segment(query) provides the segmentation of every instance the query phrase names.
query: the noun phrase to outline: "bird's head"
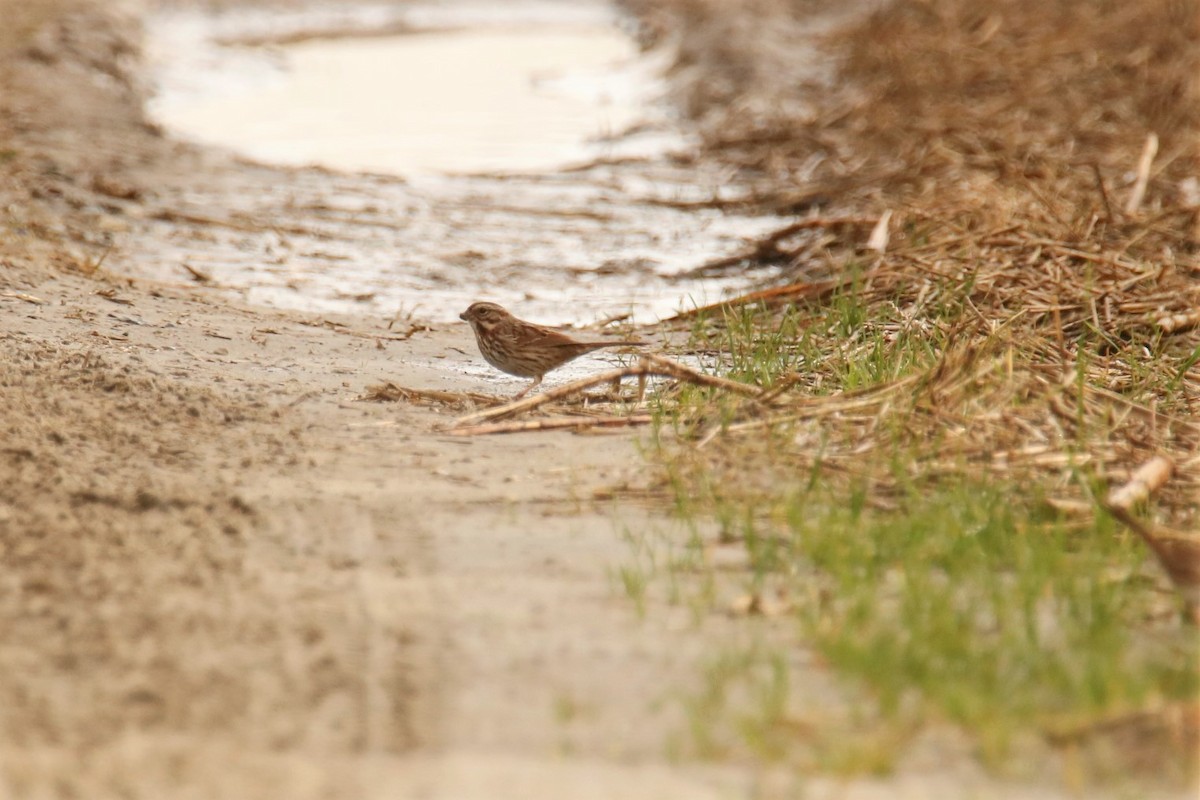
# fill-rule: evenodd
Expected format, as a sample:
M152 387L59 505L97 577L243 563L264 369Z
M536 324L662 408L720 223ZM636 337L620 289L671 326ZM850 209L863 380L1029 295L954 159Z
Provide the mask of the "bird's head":
M473 328L488 330L510 316L503 308L496 304L488 302L476 302L460 315L461 319L471 324Z

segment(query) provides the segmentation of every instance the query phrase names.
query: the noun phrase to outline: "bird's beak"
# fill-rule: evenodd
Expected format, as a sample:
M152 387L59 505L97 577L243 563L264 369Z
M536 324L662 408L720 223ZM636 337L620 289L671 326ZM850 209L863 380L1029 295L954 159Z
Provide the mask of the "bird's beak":
M467 312L465 311L459 315L459 319L463 320L464 321L468 321Z

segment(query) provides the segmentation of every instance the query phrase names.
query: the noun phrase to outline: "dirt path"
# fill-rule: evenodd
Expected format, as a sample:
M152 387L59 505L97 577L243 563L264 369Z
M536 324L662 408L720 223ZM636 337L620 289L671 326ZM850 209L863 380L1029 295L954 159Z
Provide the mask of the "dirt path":
M667 619L641 624L607 571L627 556L608 503L591 501L593 490L632 478L640 464L626 437L452 438L436 431L450 416L434 410L354 400L376 378L449 389L480 388L454 370L410 365L466 345L466 331L437 332L380 350L363 327L311 327L299 319L125 288L105 297L90 280L54 277L35 287L43 306L8 297L0 336L23 363L4 385L11 400L44 391L52 417L29 405L21 425L13 417L5 457L28 489L5 499L9 532L44 525L43 545L23 547L8 574L20 589L5 606L10 623L28 636L6 641L6 741L0 762L18 795L64 782L83 796L105 796L128 787L136 796L159 797L171 786L189 786L201 796L264 796L325 797L328 787L362 781L347 797L394 796L421 788L431 797L525 796L530 780L556 794L584 784L630 797L699 792L706 782L662 765L663 734L678 710L661 704L670 687L686 680L697 643ZM53 640L55 672L19 673L15 661L48 659L48 632L58 626L74 634ZM644 511L624 509L625 525L647 525ZM48 390L33 373L53 373L58 390Z
M629 555L620 530L667 524L639 507L614 506L602 489L636 479L643 466L629 436L520 436L462 439L438 433L454 412L407 404L358 401L371 383L505 393L513 387L481 366L464 324L415 331L376 312L347 317L266 311L229 304L221 265L268 264L291 274L286 254L310 264L401 251L431 288L479 275L483 291L503 284L504 273L475 270L503 249L507 261L560 257L521 251L514 230L545 230L547 207L598 242L612 214L579 215L528 195L544 191L531 180L506 208L471 181L422 196L398 180L265 168L165 141L141 126L131 77L114 66L126 22L72 2L59 22L31 21L36 50L6 62L7 136L18 156L5 189L25 199L8 221L0 297L5 441L0 449L0 518L7 587L0 597L0 784L8 796L255 797L704 797L745 780L735 772L669 766L666 741L683 723L670 695L692 679L700 642L669 614L641 623L613 571ZM80 99L73 119L46 103L57 96ZM471 253L449 240L463 227L476 231ZM102 70L112 71L111 94L90 90ZM576 206L594 206L600 182ZM183 261L213 280L195 282Z

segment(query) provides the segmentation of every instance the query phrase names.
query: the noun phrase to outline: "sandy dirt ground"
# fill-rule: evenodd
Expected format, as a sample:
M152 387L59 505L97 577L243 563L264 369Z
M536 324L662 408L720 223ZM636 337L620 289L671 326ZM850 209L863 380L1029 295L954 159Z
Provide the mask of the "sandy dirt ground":
M454 411L357 399L380 381L444 390L511 391L481 371L465 324L407 333L384 318L333 319L243 308L207 292L124 278L95 263L108 244L127 236L160 237L164 252L196 233L195 224L154 220L156 208L198 175L227 179L213 206L245 199L244 183L271 173L173 143L142 121L130 17L82 3L47 4L41 10L7 2L17 21L4 44L5 223L0 274L0 388L4 435L0 453L0 549L6 569L0 607L0 794L16 797L704 797L744 784L745 774L671 766L664 758L666 734L681 723L668 695L690 678L701 643L670 615L642 624L612 575L627 554L620 527L666 524L637 507L613 507L610 488L636 479L643 464L628 436L456 438L438 432Z
M583 771L649 788L678 779L665 769L598 770L592 760L637 763L662 752L663 697L673 678L684 681L697 644L669 620L639 625L608 573L625 555L612 510L593 492L633 478L639 462L626 437L590 437L576 448L542 435L463 439L437 433L453 416L435 410L357 401L366 384L385 378L430 388L473 388L449 370L406 366L407 353L440 354L466 344L463 331L437 332L379 349L370 330L309 326L303 320L162 294L56 276L32 288L43 305L8 297L3 318L5 419L3 524L18 537L6 538L4 751L6 776L20 797L50 778L85 795L132 785L140 796L158 796L179 781L206 796L278 796L321 796L360 777L376 776L345 796L394 796L400 788L450 790L458 779L479 780L484 766L521 777L542 757L552 773L566 777L578 753ZM640 509L620 510L626 525L650 525Z
M748 763L707 764L667 755L687 727L678 698L699 680L696 665L716 649L762 633L743 621L706 620L700 636L690 609L659 602L641 618L615 573L631 556L621 531L673 533L672 520L651 508L612 500L614 487L644 486L649 477L632 435L545 434L459 438L441 430L459 411L429 405L364 401L368 387L381 383L453 391L508 392L514 385L482 371L465 324L409 328L371 314L348 318L247 308L204 289L127 278L96 262L109 244L129 238L176 252L181 238L198 249L195 225L156 214L203 173L212 209L243 199L246 184L274 172L170 142L142 120L136 57L128 39L137 5L119 12L72 0L30 8L17 0L0 0L13 24L0 44L4 97L0 128L4 215L0 246L0 631L0 796L108 798L675 798L813 796L862 797L1009 796L953 748L937 751L888 781L802 780ZM795 654L813 708L836 700L836 685L806 653ZM1056 790L1031 788L1023 796L1057 796ZM225 174L228 196L210 193Z

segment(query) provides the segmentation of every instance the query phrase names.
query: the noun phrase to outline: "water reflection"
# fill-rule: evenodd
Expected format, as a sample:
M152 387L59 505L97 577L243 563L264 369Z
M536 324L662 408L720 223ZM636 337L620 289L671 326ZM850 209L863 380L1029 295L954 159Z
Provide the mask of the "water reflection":
M611 137L640 122L647 112L647 100L661 89L652 65L640 60L634 42L611 25L547 24L473 28L384 37L319 39L270 48L213 47L210 38L205 81L200 81L186 58L161 39L181 34L164 23L158 26L161 90L150 109L157 120L179 137L231 148L260 161L291 165L319 164L335 168L400 174L549 169L617 152ZM194 29L192 48L204 48L204 37ZM203 17L171 22L203 26ZM620 142L621 154L639 142ZM659 136L655 146L678 145Z

